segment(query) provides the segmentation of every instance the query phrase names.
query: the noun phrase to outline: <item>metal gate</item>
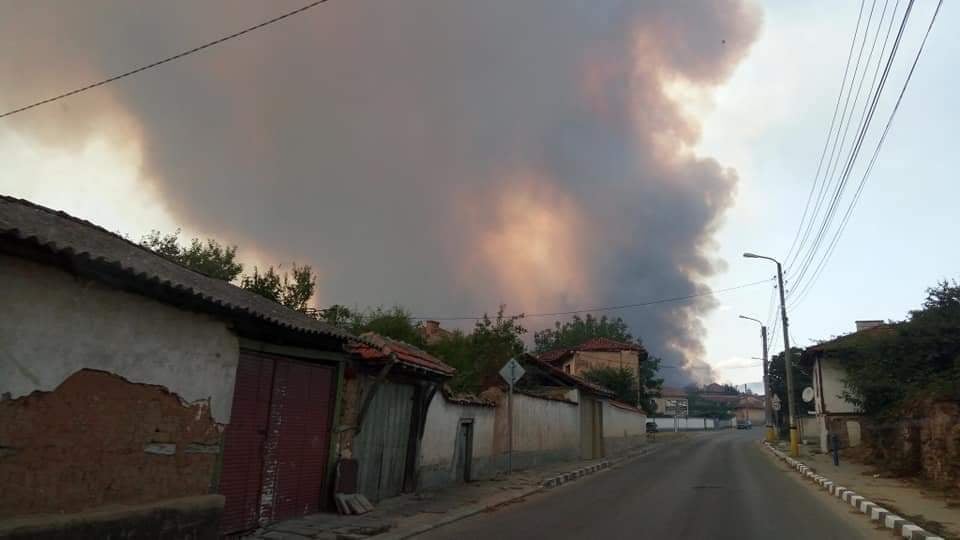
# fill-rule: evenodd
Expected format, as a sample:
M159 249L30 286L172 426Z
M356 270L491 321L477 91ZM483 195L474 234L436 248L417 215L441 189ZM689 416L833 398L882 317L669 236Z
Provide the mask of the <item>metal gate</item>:
M400 494L403 488L406 467L411 424L411 416L415 394L413 386L388 382L384 382L377 390L365 415L360 433L354 440L354 456L359 462L359 491L373 502Z
M223 460L219 490L226 498L220 529L225 534L247 531L268 522L318 511L320 506L329 451L329 440L333 393L333 368L270 355L242 351L239 359L230 422L225 431Z

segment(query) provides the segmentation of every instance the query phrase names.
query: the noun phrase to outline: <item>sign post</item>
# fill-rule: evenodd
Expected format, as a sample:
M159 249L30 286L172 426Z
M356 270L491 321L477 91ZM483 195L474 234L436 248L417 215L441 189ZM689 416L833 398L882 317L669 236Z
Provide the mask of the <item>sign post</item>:
M499 372L500 376L508 383L508 443L507 466L507 474L512 473L513 432L513 427L512 400L514 384L524 375L525 371L518 361L512 358L503 366Z

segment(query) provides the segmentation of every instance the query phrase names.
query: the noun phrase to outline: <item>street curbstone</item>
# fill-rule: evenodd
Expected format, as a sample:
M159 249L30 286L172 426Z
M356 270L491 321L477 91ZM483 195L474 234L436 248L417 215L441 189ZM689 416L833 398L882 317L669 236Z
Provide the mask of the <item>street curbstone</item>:
M860 501L859 509L861 512L869 516L873 508L876 506L875 503L866 500Z
M887 509L880 507L874 507L870 513L870 519L874 521L884 521L889 512Z
M864 500L864 497L863 497L859 495L853 495L852 497L851 495L849 502L854 508L858 508L859 509L860 502Z
M906 523L902 526L901 533L901 537L911 539L913 538L914 532L923 532L923 529L918 526L914 525L910 523Z
M884 519L884 526L889 529L893 529L896 530L905 520L899 516L892 514L887 514Z

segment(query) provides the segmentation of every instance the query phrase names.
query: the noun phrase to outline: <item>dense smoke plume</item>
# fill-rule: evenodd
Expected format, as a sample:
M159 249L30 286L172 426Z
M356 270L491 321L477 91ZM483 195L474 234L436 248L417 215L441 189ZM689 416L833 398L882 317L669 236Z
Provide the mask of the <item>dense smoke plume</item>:
M418 314L442 316L488 312L504 302L510 311L547 311L632 302L704 291L703 279L717 271L710 240L735 193L736 173L689 150L699 138L697 121L686 116L667 90L678 86L704 90L721 83L743 57L759 31L759 13L741 1L537 0L333 0L292 19L135 77L10 118L2 125L39 144L74 148L95 135L140 152L143 177L182 224L213 233L274 261L311 262L320 274L318 302L365 306L402 304ZM0 102L4 110L164 57L298 6L291 2L29 2L0 8L1 73ZM619 313L666 364L704 365L701 318L714 302L709 298ZM669 382L709 377L707 370L666 370ZM530 319L531 329L553 323L550 319Z

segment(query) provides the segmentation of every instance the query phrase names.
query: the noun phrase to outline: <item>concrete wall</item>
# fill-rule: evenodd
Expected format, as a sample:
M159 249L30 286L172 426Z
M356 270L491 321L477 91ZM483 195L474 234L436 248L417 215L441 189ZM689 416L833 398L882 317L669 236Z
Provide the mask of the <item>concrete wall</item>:
M514 393L514 411L513 434L514 450L513 463L516 470L556 461L579 459L580 450L580 414L578 405L564 401L546 399ZM493 450L500 468L504 466L507 449L507 401L506 394L498 389L484 392L484 396L493 399L497 402Z
M820 422L816 416L804 416L799 417L800 425L799 423L801 439L805 441L820 442Z
M217 422L226 423L229 419L239 346L237 338L229 331L226 324L206 316L181 310L144 297L108 288L97 283L75 277L59 269L0 254L0 297L4 300L0 313L0 395L8 394L13 398L27 395L36 390L51 391L72 374L83 368L103 370L119 375L133 382L161 385L188 402L208 399L212 415Z
M735 410L736 419L741 421L748 420L755 426L763 426L766 422L764 409L746 408L740 408Z
M706 419L699 417L689 417L687 418L677 418L680 430L695 430L714 429L714 419ZM652 418L648 421L656 421L659 431L673 431L675 426L674 418Z
M418 465L418 488L430 489L454 483L462 479L455 468L464 449L458 436L462 420L473 420L472 470L472 479L480 479L492 476L498 471L494 447L494 433L496 418L496 409L492 407L460 404L449 401L439 392L432 400L429 407L420 452L420 461Z
M826 358L818 360L814 367L814 377L817 412L836 413L854 413L859 411L854 405L844 400L841 396L845 389L844 379L848 376L837 359ZM822 403L819 402L822 394Z
M611 402L603 404L603 437L606 456L616 456L646 442L646 425L647 417L643 412L620 406Z

